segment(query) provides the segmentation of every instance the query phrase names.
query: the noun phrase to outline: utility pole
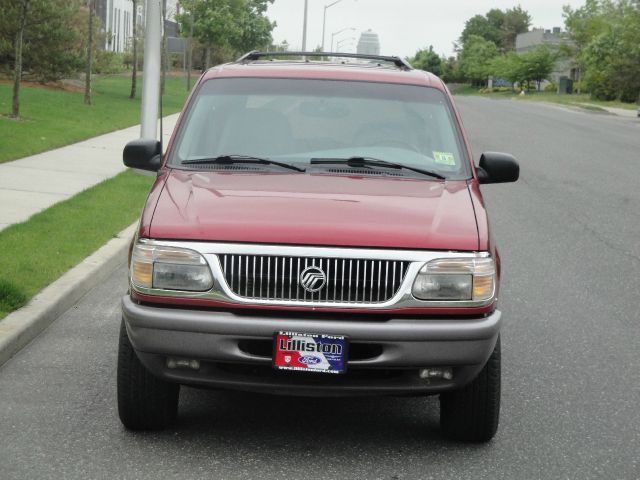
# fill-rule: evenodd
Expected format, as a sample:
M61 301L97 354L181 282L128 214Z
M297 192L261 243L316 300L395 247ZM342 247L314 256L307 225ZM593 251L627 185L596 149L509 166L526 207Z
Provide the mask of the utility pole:
M141 120L141 139L158 139L157 134L158 111L160 95L161 57L161 46L162 42L161 23L162 18L160 0L146 0L144 57Z
M308 0L305 0L304 7L304 12L303 29L302 50L303 52L306 51L306 45L307 29L308 7Z

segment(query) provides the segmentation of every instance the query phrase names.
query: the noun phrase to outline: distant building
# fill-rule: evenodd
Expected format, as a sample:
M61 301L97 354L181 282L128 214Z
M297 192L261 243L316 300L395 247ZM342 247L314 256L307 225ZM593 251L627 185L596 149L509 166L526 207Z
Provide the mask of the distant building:
M534 29L528 32L518 34L516 38L516 52L520 54L544 45L552 49L556 49L563 45L573 45L573 42L565 32L562 32L560 27L554 27L552 30L539 28ZM574 60L569 58L560 58L557 62L550 79L556 83L558 83L560 77L567 77L575 81L578 74Z
M370 29L365 32L361 32L360 38L357 45L357 54L374 55L380 55L380 43L378 34L374 33Z
M103 28L105 33L105 40L104 49L110 51L119 52L123 52L128 49L129 44L132 33L132 24L133 8L131 0L98 0L96 6L96 14L101 19ZM144 0L140 0L138 10L138 21L140 21L143 9L142 6Z
M101 19L105 37L104 49L109 51L120 52L128 51L131 47L131 41L133 34L133 4L132 0L97 0L96 9L96 15ZM164 0L164 6L166 13L165 30L167 37L179 37L179 32L178 25L175 20L175 16L180 13L180 6L177 0ZM139 27L139 32L144 31L145 14L144 16L145 0L137 0L136 22Z

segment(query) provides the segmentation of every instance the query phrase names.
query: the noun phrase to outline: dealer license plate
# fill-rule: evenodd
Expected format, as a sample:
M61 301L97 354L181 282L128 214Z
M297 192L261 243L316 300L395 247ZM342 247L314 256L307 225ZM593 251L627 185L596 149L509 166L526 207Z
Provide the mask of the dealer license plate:
M332 374L338 374L346 372L346 365L348 346L348 341L346 337L333 335L286 332L276 332L274 339L274 353L273 362L274 368L281 370L287 370L317 372Z

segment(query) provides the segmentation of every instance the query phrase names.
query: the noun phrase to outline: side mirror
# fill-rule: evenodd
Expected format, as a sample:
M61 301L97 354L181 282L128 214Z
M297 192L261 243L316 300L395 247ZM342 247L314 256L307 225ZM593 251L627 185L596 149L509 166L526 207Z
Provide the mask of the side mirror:
M123 161L126 166L131 168L152 171L158 171L161 165L162 159L161 145L159 141L147 139L137 139L126 144L123 151Z
M509 154L494 152L485 152L481 156L477 170L478 178L481 184L499 183L514 182L518 180L519 176L519 165L514 157Z

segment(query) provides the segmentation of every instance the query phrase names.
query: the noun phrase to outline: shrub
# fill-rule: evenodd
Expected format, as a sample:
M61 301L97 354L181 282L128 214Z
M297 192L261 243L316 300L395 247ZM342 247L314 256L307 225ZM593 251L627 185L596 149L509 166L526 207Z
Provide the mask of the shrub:
M96 55L93 72L97 74L111 74L120 73L126 70L125 64L124 62L126 54L109 51L99 50Z
M544 91L547 92L557 92L557 86L554 82L550 82L544 87Z
M579 82L574 82L573 87L574 92L577 93L578 91L581 93L590 93L590 92L585 82L583 82L577 81Z

